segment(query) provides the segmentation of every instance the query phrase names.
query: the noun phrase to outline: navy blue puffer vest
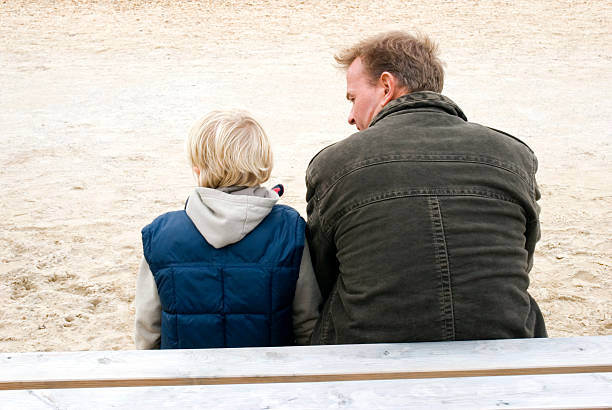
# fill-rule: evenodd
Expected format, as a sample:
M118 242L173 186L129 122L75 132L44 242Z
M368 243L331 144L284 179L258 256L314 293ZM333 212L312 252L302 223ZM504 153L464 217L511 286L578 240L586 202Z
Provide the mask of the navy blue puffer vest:
M144 254L156 281L162 308L161 333L161 348L203 348L293 345L292 316L292 305L304 244L305 222L294 209L283 205L275 205L269 214L258 226L239 242L217 249L208 244L184 211L171 212L160 216L142 230Z

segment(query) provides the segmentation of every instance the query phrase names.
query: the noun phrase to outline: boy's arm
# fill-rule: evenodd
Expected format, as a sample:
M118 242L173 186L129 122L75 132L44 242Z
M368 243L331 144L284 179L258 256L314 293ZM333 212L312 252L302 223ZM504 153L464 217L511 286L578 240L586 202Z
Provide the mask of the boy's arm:
M156 284L153 275L145 258L143 258L140 264L136 285L135 308L135 320L134 341L137 349L156 349L160 347L161 324L161 304Z
M295 295L293 303L293 327L296 344L303 345L308 343L310 336L319 317L319 308L322 301L321 295L314 273L307 240L305 238L303 255L301 261L299 275L296 286Z

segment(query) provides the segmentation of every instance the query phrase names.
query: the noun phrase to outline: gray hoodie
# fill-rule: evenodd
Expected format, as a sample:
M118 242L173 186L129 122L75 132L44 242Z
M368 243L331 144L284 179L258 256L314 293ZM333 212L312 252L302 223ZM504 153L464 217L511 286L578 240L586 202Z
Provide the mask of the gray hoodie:
M197 187L187 201L186 213L207 242L217 249L239 241L255 228L268 215L272 208L279 201L279 196L274 191L259 186L250 188L238 187L215 189ZM147 262L143 257L140 266L136 286L135 309L135 344L138 349L146 349L159 348L161 325L161 305L155 281ZM321 295L314 274L306 240L300 267L293 304L293 329L297 344L306 344L318 318Z

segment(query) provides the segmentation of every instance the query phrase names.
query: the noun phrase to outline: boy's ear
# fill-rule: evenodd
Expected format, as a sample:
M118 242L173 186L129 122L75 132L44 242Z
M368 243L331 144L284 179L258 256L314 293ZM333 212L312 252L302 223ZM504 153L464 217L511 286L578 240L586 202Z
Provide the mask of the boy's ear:
M195 166L193 166L193 169L192 167L194 173L199 177L201 171L200 171L199 167Z

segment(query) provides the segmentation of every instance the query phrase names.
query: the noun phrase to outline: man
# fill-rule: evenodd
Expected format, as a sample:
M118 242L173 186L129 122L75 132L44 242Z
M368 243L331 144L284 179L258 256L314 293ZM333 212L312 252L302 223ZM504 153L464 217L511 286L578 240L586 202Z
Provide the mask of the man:
M535 244L539 237L539 193L534 179L538 161L528 146L508 134L469 122L459 107L441 93L444 73L435 45L429 39L398 32L391 32L364 40L335 57L337 62L347 69L347 99L353 104L348 120L359 132L322 150L311 162L307 171L307 232L316 275L325 303L311 340L315 344L395 342L540 337L547 337L542 313L527 291Z

